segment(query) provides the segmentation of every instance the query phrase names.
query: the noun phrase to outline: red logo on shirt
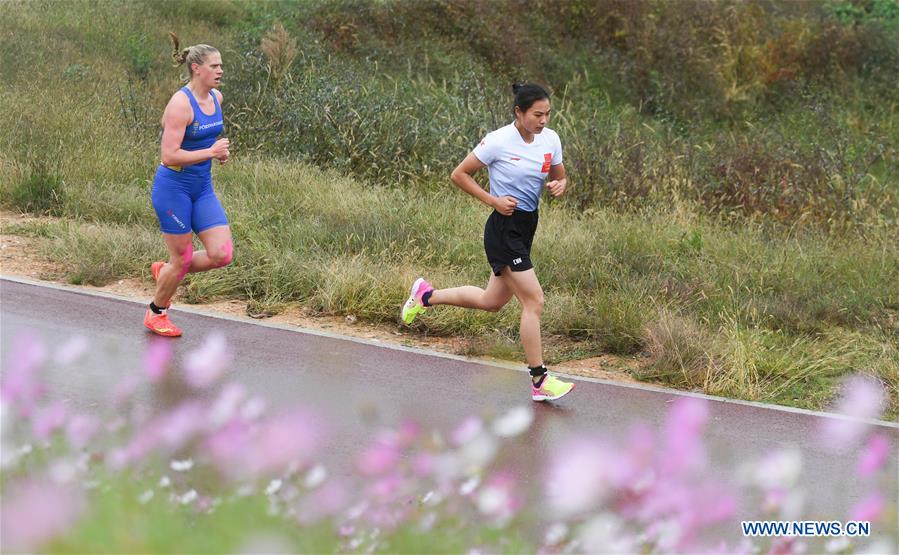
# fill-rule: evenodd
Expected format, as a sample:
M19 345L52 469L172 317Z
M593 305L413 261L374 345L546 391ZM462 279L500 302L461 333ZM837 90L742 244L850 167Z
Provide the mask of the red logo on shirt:
M542 173L548 173L550 170L552 157L552 153L548 153L544 154L544 162L542 167L541 170Z
M510 160L513 161L518 161L522 158L513 156L514 157L510 157Z

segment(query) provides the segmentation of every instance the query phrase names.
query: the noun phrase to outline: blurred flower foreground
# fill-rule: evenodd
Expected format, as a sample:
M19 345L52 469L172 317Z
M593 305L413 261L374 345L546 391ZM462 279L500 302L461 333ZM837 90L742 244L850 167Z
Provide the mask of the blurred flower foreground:
M274 410L239 382L229 380L231 356L225 336L214 333L176 369L170 340L152 340L133 369L122 369L121 380L100 396L109 401L96 412L83 412L49 394L47 373L63 371L88 357L93 345L80 336L54 346L28 331L19 333L2 360L2 552L190 552L245 553L339 552L484 553L896 553L895 538L876 533L898 517L888 498L890 437L864 422L881 416L885 401L883 387L874 380L858 376L845 383L834 410L848 416L824 420L819 439L827 449L857 452L857 475L871 491L840 515L816 515L798 484L804 453L788 446L754 461L740 461L729 476L711 471L704 435L710 411L706 401L685 397L672 404L660 429L637 423L617 439L599 436L570 436L545 460L521 460L536 415L528 404L491 417L472 415L450 430L425 429L415 421L369 430L370 441L350 457L327 457L338 433L305 404ZM874 534L866 538L781 539L740 537L740 520L812 520L870 520ZM524 480L522 464L540 478Z

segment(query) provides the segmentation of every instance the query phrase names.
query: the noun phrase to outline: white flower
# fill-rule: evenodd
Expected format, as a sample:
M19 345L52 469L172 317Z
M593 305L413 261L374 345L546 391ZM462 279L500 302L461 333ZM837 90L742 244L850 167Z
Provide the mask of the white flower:
M241 409L241 417L247 420L252 421L257 419L264 414L266 407L266 403L262 398L257 396L246 401Z
M206 339L204 343L200 348L189 353L186 358L184 366L185 376L188 383L197 388L206 388L214 384L220 377L231 362L232 356L224 335L219 332L213 332Z
M878 537L872 539L870 543L860 547L856 553L859 555L877 555L887 553L897 553L897 546L895 542L886 537Z
M266 495L272 495L280 490L283 484L282 480L278 479L273 479L269 484L265 491Z
M466 496L472 493L480 484L480 476L474 476L470 478L460 486L459 491L460 495Z
M623 529L622 521L611 513L603 513L587 522L580 530L578 536L583 551L589 553L632 553L636 550L633 542Z
M494 433L500 437L514 437L523 433L529 429L534 419L534 411L530 406L520 405L510 410L493 422L492 428Z
M0 468L6 468L13 463L11 454L13 450L13 446L9 443L11 422L11 417L7 402L0 397Z
M246 396L246 391L243 385L232 381L225 386L213 405L210 411L209 419L211 424L216 427L223 425L233 417L237 412L241 403Z
M550 546L556 545L564 540L568 534L568 526L564 523L558 522L551 525L547 530L544 536L544 544Z
M31 453L33 449L32 444L25 444L17 449L11 448L4 448L2 455L2 465L4 468L13 466L17 464L21 458Z
M53 482L60 485L64 485L72 482L78 474L78 470L76 464L69 460L61 459L53 462L49 468L49 475Z
M238 498L248 497L255 493L253 486L250 484L243 484L237 488L235 493Z
M189 504L196 500L198 496L196 490L191 489L183 495L176 497L177 502L183 505Z
M460 452L461 460L463 467L463 471L479 471L486 467L493 459L496 455L499 448L498 441L492 436L488 434L480 434L474 439L466 443L462 448Z
M321 485L328 477L327 469L322 464L317 464L308 471L304 479L304 486L309 489L314 489Z
M194 465L194 461L191 459L180 460L172 460L170 464L171 470L178 472L185 472L190 470Z
M354 520L360 517L367 511L369 506L367 501L363 500L348 509L346 515L348 520Z
M507 496L505 491L499 488L491 487L486 487L481 491L477 497L477 505L479 510L486 515L493 515L500 512L505 505Z
M681 524L674 518L670 518L658 522L657 540L656 541L659 549L663 552L675 552L682 537L683 531Z
M764 489L790 489L795 485L802 469L802 455L799 449L793 448L773 452L764 457L756 466L754 470L754 483Z
M849 538L845 537L837 537L828 541L825 546L826 553L841 553L846 551L851 545Z

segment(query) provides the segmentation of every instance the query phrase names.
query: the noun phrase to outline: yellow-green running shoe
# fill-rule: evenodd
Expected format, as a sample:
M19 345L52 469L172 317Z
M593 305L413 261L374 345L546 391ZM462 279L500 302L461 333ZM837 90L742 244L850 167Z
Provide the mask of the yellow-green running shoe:
M532 399L535 401L549 401L556 400L566 395L574 389L575 384L571 382L565 382L551 375L546 374L539 388L532 383Z
M435 290L427 281L420 277L412 285L409 297L404 304L401 311L401 317L403 322L408 325L412 323L417 315L426 309L422 300L422 296L429 291Z

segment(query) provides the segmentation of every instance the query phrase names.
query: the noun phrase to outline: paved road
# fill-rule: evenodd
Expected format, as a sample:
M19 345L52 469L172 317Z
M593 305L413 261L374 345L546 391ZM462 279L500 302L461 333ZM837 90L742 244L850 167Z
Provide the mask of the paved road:
M358 451L372 429L373 417L387 426L409 417L427 427L449 430L466 416L501 412L530 401L525 373L508 368L447 356L182 311L172 311L187 335L175 341L176 359L199 346L210 331L221 330L236 353L232 375L275 406L302 401L327 417L333 431L331 452L338 460ZM5 360L15 333L22 328L33 328L48 342L56 343L76 332L91 337L100 348L74 371L70 370L50 376L52 392L85 409L108 403L110 388L128 374L140 371L140 356L151 337L142 326L143 306L132 301L7 279L0 279L0 346ZM796 445L802 450L805 465L801 479L815 518L845 520L847 506L865 495L870 487L854 476L855 452L839 457L816 446L817 429L824 415L713 399L707 435L715 469L726 472L777 447ZM536 423L527 436L528 451L522 452L522 461L540 461L561 437L573 432L590 432L618 438L634 421L660 425L667 409L680 393L578 379L577 390L557 404L536 404ZM894 507L899 499L899 456L894 452L890 459L890 476L897 478L887 485L887 494ZM899 446L899 425L883 423L882 428ZM151 402L166 403L165 394L144 391ZM537 479L537 463L528 479Z

